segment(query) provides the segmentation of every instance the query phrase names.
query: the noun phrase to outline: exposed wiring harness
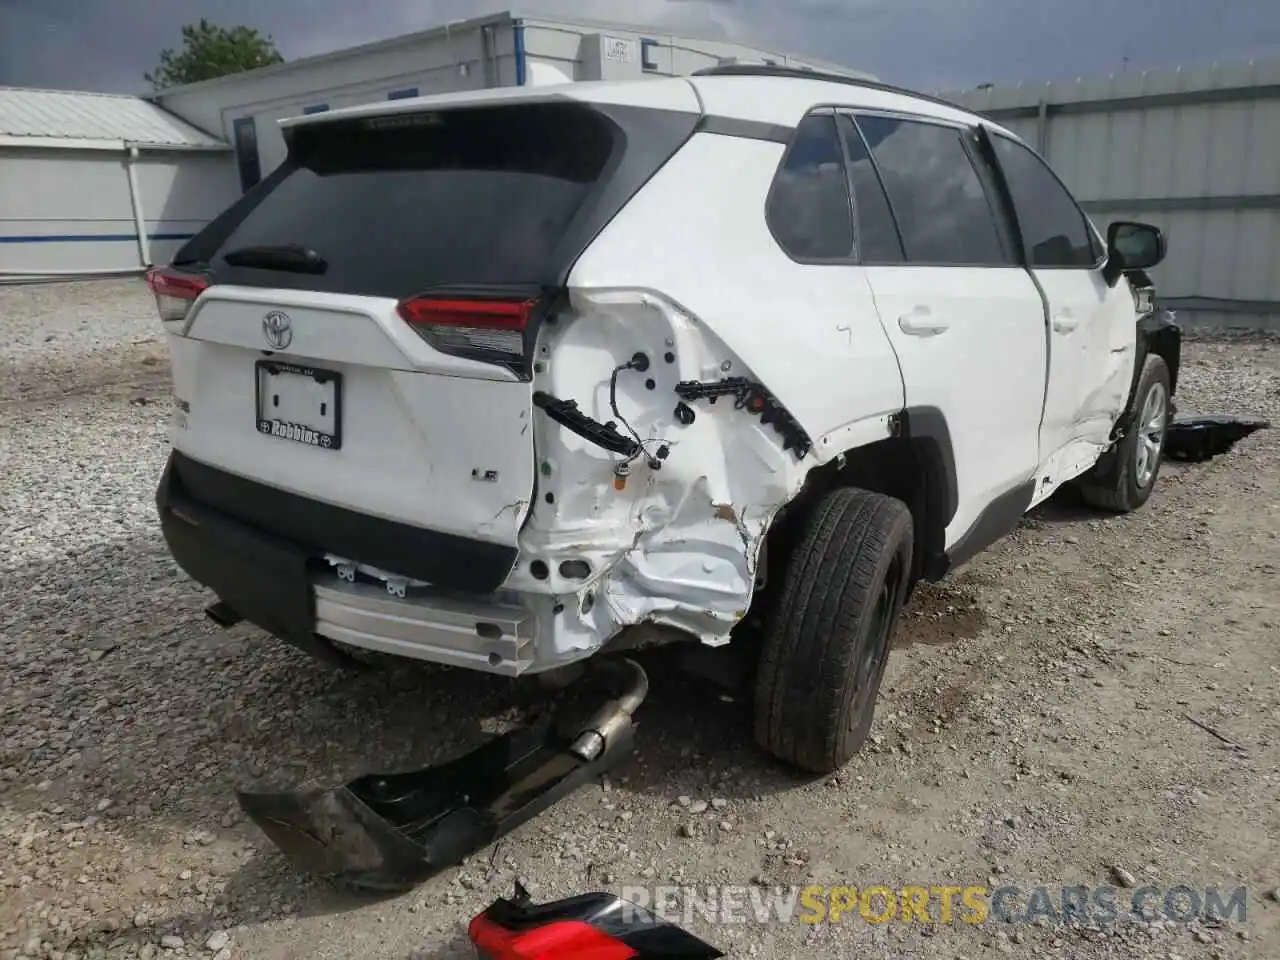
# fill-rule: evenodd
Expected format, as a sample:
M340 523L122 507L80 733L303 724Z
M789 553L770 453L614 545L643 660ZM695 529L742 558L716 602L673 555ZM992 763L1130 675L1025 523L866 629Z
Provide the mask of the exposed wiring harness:
M659 470L669 453L669 441L659 438L643 439L626 418L620 412L617 401L617 377L623 370L632 369L642 372L649 368L649 359L644 353L637 352L631 360L616 367L610 377L609 401L613 417L625 427L630 436L618 431L615 422L602 423L584 413L574 400L559 399L543 391L534 391L532 398L533 405L542 410L554 421L602 448L624 457L613 465L617 483L623 483L634 461L643 457L650 469ZM660 444L655 452L649 453L649 444Z
M621 477L629 474L630 464L643 455L649 468L656 470L660 469L669 452L668 442L660 438L643 439L620 411L617 401L617 383L619 374L625 370L633 370L643 373L649 369L650 363L648 356L642 352L636 352L630 360L615 367L610 377L609 401L612 414L626 429L636 441L636 450L615 466L615 474ZM660 444L656 452L651 454L645 445L655 443Z

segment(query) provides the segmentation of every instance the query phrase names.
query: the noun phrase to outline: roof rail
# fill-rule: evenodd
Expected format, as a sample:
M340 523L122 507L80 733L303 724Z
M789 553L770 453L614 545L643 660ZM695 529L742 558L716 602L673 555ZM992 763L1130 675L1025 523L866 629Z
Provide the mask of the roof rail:
M839 83L906 96L976 115L975 111L955 102L921 92L876 81L802 68L773 65L759 65L736 63L728 63L696 70L691 76L738 76L771 77Z

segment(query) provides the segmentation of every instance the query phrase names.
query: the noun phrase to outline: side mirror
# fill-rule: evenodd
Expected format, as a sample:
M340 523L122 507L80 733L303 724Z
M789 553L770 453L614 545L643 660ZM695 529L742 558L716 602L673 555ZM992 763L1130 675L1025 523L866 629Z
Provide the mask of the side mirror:
M1159 228L1139 222L1120 221L1109 224L1107 232L1107 261L1103 271L1107 283L1113 285L1124 272L1135 270L1147 270L1159 264L1166 257L1167 247L1163 233Z

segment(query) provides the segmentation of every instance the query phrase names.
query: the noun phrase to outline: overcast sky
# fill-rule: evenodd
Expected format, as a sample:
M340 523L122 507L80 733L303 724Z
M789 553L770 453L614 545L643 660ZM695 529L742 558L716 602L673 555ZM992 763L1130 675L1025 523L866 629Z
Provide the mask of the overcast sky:
M143 93L142 73L154 67L162 47L179 45L181 25L204 16L224 25L247 24L272 35L285 58L291 59L434 26L447 21L508 9L534 14L578 15L598 20L650 24L727 37L869 70L887 81L927 89L1070 77L1078 75L1280 55L1280 0L712 0L531 0L527 3L475 0L0 0L0 85Z

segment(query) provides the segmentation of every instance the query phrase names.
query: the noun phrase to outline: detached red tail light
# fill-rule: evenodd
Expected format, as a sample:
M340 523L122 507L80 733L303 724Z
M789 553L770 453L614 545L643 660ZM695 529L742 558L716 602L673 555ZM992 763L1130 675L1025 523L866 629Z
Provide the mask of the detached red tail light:
M633 948L583 921L559 921L521 931L508 930L482 914L473 919L469 928L469 936L481 960L631 960L640 956Z
M525 331L538 303L537 299L474 299L415 297L401 302L398 307L399 314L423 339L440 352L485 362L508 364L520 364L525 356Z
M156 267L147 272L146 281L155 298L161 321L166 323L184 320L192 304L209 285L205 277L195 274L184 273L165 267Z
M535 905L522 885L517 882L514 897L497 900L471 921L468 935L481 960L655 960L662 958L689 960L720 960L724 953L679 927L662 920L635 903L604 892L589 893Z

